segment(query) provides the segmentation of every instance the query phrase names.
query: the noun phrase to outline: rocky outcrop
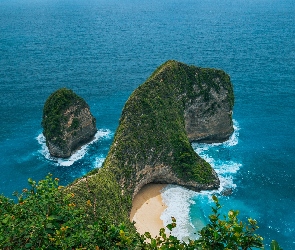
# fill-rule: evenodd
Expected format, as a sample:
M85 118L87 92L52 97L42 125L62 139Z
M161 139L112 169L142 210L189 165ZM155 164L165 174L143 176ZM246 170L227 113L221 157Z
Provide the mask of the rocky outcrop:
M213 179L211 183L207 183L205 184L190 180L185 180L178 177L177 174L173 171L171 167L163 165L153 167L147 166L140 171L137 175L137 180L139 180L134 188L133 197L141 190L141 188L150 183L169 184L173 184L186 187L197 192L204 190L209 190L218 188L219 182L217 174L212 170ZM140 178L140 176L143 177L144 178Z
M171 183L181 185L197 191L218 188L219 182L217 175L207 162L199 157L192 148L190 141L218 142L226 140L233 133L232 112L234 100L232 87L229 76L221 70L200 68L175 61L168 61L157 69L147 81L136 89L129 98L124 107L118 128L112 145L103 167L114 173L124 192L128 192L133 196L147 183Z
M44 130L43 131L50 154L55 157L66 158L70 156L73 152L86 143L92 140L97 130L96 127L96 121L90 111L89 107L85 101L71 90L64 88L62 88L51 94L44 105L42 125Z
M142 187L149 183L165 183L181 185L196 191L219 188L218 176L208 163L197 155L189 142L194 141L202 141L219 142L227 139L233 130L231 113L234 102L233 89L228 75L224 71L213 69L206 69L188 65L175 61L168 61L162 65L141 85L133 92L125 104L113 142L102 168L93 170L84 177L77 180L70 187L70 191L75 193L76 205L83 206L90 201L96 209L97 216L106 216L115 223L124 221L128 223L133 198Z
M212 75L210 80L212 84L209 84L202 79L199 80L199 84L194 84L194 90L198 92L204 91L204 95L199 95L192 99L188 105L186 105L184 113L185 121L185 126L188 137L191 142L200 142L211 143L222 142L228 139L233 132L232 112L233 102L233 91L230 83L229 76L222 72L208 69L199 70L201 71L195 74L197 79L203 70L203 73ZM209 85L213 84L213 86Z

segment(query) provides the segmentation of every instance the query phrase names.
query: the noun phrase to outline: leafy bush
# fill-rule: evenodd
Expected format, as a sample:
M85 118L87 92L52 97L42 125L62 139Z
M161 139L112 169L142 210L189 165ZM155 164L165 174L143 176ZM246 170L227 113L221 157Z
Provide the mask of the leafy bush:
M249 218L247 225L241 221L239 221L237 217L239 213L238 211L230 210L227 216L223 216L224 220L220 220L219 208L220 210L221 206L216 196L212 196L215 203L215 207L212 207L213 214L208 217L210 221L208 225L203 228L199 233L200 238L195 242L204 249L220 250L223 249L251 249L252 247L261 248L263 247L263 238L255 233L258 228L256 220Z
M15 193L17 200L17 204L3 196L0 196L0 249L8 250L13 249L144 249L148 250L157 249L168 249L172 250L181 249L191 250L196 249L219 250L233 249L231 250L259 248L263 248L262 237L254 233L258 227L255 220L249 219L247 225L237 219L238 211L229 211L228 215L224 216L224 220L220 219L219 209L221 208L217 198L213 197L216 206L212 208L213 214L209 216L210 223L206 226L198 233L199 239L186 242L182 241L171 235L171 231L176 227L176 220L172 217L172 223L167 226L170 233L166 233L164 228L160 229L159 237L153 238L148 232L143 235L131 232L124 224L115 225L108 221L107 216L95 217L94 204L89 200L86 201L85 207L80 207L75 204L75 194L69 192L66 187L59 186L57 178L53 179L50 174L44 179L37 183L29 178L30 189L23 189L21 194ZM271 244L271 250L282 250L274 240Z
M65 188L58 185L58 179L53 180L49 174L45 179L38 182L29 179L30 190L24 189L21 194L15 194L18 200L17 204L3 196L0 196L0 249L127 249L131 244L135 245L134 240L138 240L134 237L129 239L128 233L124 231L125 227L123 224L115 226L108 222L106 218L97 218L94 222L90 212L93 204L89 201L84 205L90 209L88 210L78 207L73 201L74 193L64 193Z

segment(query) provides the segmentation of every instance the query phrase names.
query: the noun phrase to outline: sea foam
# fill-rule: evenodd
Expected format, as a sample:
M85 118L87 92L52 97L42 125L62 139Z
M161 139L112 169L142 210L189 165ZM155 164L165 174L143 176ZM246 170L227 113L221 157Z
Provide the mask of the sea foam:
M46 141L45 137L42 133L38 135L36 139L41 146L41 148L39 151L44 157L46 159L53 162L55 164L59 166L71 166L75 162L83 158L87 152L89 145L90 145L96 142L101 139L106 138L110 138L111 134L111 131L107 129L101 129L96 132L96 133L93 140L90 142L84 145L78 150L75 151L73 155L72 155L68 158L62 159L64 158L59 158L53 157L50 155L48 147L46 145ZM102 157L97 157L95 161L95 166L99 168L102 164L104 158Z
M221 157L222 154L226 153L238 144L239 131L240 129L237 121L234 119L234 132L226 142L209 144L201 143L193 143L192 145L196 153L197 153L212 166L218 175L220 182L220 186L218 190L196 192L177 186L171 185L167 185L167 187L162 190L162 196L163 202L167 205L167 209L163 213L161 217L165 225L171 223L171 217L175 217L177 221L177 227L173 229L172 234L180 239L186 240L188 235L192 239L197 237L192 233L200 230L200 226L205 225L203 218L198 219L198 225L192 223L191 218L191 213L190 208L196 201L202 203L202 206L212 202L212 194L220 195L227 190L233 190L237 187L234 181L234 176L239 170L242 165L241 163L231 159L231 157L227 155L227 157ZM199 210L197 214L202 214ZM225 161L224 158L228 158Z
M206 143L193 143L192 145L196 153L209 163L214 169L218 175L220 182L220 186L218 190L212 191L201 191L199 195L208 195L211 197L213 193L221 194L224 190L228 189L232 189L236 188L236 184L233 181L234 176L239 170L242 165L241 163L230 159L231 158L229 154L225 157L229 159L225 160L221 157L224 151L229 152L231 148L232 148L238 144L239 132L240 128L237 121L234 119L234 132L228 140L222 143L204 144Z
M163 190L162 188L161 194L163 202L167 205L167 207L161 216L161 220L163 221L164 225L169 225L172 221L171 217L175 217L177 226L173 229L172 234L180 239L184 240L189 236L193 229L192 225L188 222L190 221L189 214L189 209L190 205L194 202L191 198L196 194L192 191L179 186L173 185L167 185Z
M105 158L102 154L100 157L96 157L94 162L94 166L95 168L99 168L102 167L103 161L104 163Z

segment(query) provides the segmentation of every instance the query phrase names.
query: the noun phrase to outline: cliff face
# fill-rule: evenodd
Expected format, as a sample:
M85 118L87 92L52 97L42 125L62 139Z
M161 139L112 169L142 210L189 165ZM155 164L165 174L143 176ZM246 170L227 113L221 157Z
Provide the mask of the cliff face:
M53 93L47 100L44 106L42 123L43 129L43 133L46 138L46 143L48 147L50 154L55 157L65 158L70 156L73 152L86 143L92 140L97 130L95 118L93 117L87 104L82 98L76 95L73 91L63 88Z
M184 112L185 126L188 137L191 142L202 142L211 143L222 142L228 139L233 132L232 111L234 99L232 86L230 82L229 76L224 73L224 72L212 69L195 69L196 73L195 78L196 76L197 81L193 83L193 86L195 97L190 99L185 108Z

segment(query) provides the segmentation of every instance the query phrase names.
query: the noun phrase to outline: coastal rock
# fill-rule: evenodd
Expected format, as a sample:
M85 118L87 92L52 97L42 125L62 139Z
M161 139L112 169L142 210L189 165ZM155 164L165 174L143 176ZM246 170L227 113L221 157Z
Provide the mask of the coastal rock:
M80 206L84 206L90 201L96 209L96 216L106 216L115 223L124 221L128 225L133 197L138 193L143 186L149 183L177 184L196 191L217 189L220 184L217 174L206 161L197 154L192 147L190 141L206 140L212 142L217 142L227 139L233 130L231 117L234 100L232 84L228 75L221 70L207 69L191 66L175 61L168 61L162 65L141 85L133 92L125 104L116 133L108 154L101 168L95 169L82 178L76 180L68 189L75 194L75 203Z
M208 163L196 154L191 145L191 141L214 142L226 141L233 132L232 111L234 101L233 90L230 78L226 73L220 70L202 68L191 66L175 61L167 61L156 70L147 80L132 93L125 105L120 119L120 123L108 155L103 165L104 168L109 169L114 173L124 192L129 192L133 196L145 185L149 183L166 183L182 185L197 191L209 189L215 189L219 187L219 180L215 172Z
M194 92L203 94L198 95L187 103L184 113L186 131L190 142L197 142L212 143L223 142L229 139L230 136L233 132L232 112L233 102L233 91L230 83L229 76L219 71L216 71L212 69L200 69L200 72L196 73L196 78L198 78L198 84L194 84ZM202 75L205 74L205 80Z
M228 188L224 189L221 193L221 195L225 196L229 196L232 195L233 191L233 189L231 188Z
M42 125L43 127L43 133L46 139L46 144L48 147L50 154L55 157L66 158L70 156L73 152L86 143L92 140L97 130L96 127L96 121L90 111L88 104L71 90L64 88L62 88L51 94L44 105Z

